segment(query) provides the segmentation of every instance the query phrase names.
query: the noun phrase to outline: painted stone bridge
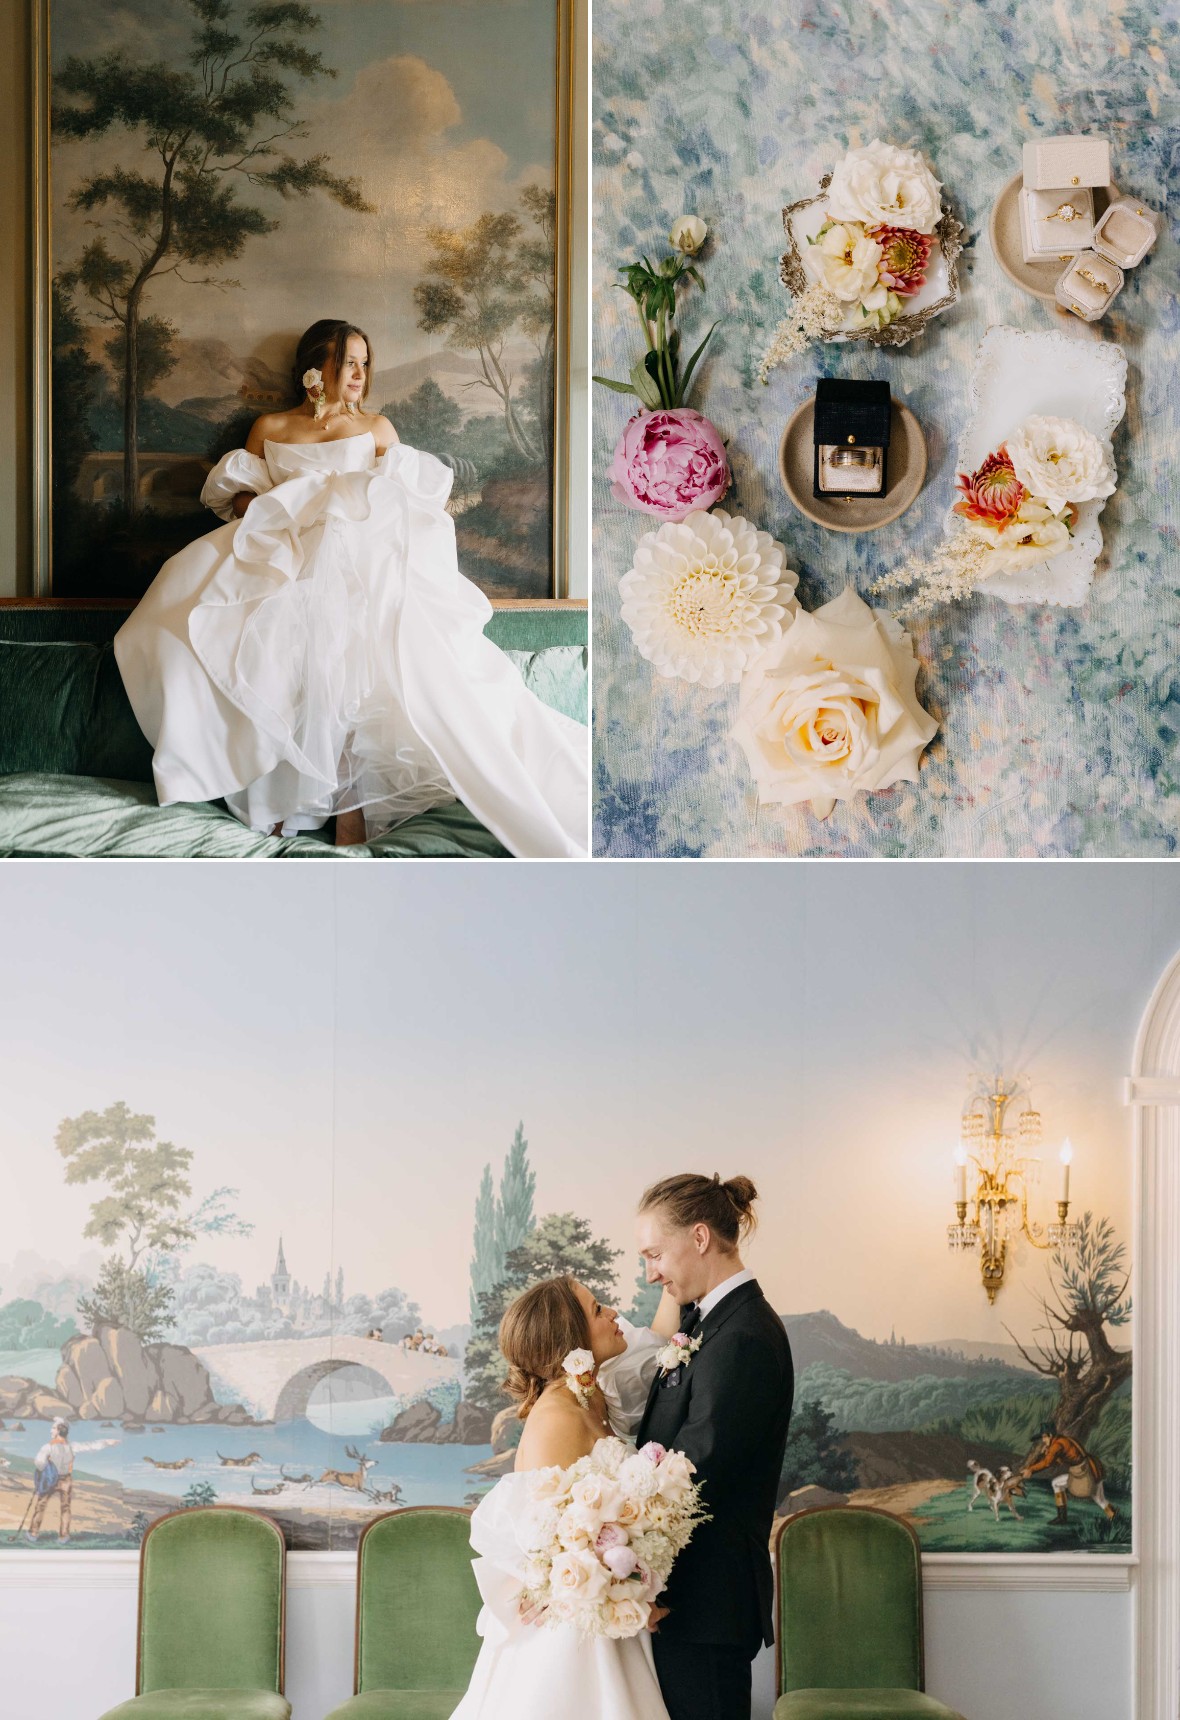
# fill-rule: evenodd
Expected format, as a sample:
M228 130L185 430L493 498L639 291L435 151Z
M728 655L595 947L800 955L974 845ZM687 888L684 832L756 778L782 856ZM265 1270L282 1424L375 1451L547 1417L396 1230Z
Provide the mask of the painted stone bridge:
M258 1420L281 1422L305 1416L313 1390L323 1380L343 1367L364 1367L374 1376L374 1396L387 1394L402 1401L401 1407L423 1396L432 1387L461 1378L461 1359L406 1351L401 1346L354 1336L323 1337L223 1344L192 1349L209 1371L218 1400L243 1402Z

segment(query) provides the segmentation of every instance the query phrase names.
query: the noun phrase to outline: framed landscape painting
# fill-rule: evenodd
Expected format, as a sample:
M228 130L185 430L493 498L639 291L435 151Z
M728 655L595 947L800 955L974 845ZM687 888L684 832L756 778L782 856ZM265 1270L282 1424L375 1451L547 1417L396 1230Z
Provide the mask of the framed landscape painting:
M254 417L298 401L291 370L298 335L319 317L342 317L366 329L375 353L369 408L387 413L404 441L438 455L452 470L460 567L494 599L536 599L565 595L572 0L39 0L37 590L44 597L137 599L169 556L217 523L198 499L206 471L229 449L243 444Z

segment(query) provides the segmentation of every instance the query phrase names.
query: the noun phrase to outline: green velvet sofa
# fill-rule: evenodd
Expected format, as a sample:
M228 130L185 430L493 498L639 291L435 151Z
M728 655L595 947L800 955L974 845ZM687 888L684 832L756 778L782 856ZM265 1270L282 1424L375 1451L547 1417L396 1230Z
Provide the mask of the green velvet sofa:
M448 1720L467 1688L480 1646L475 1626L481 1603L472 1568L470 1512L462 1507L408 1507L376 1519L365 1528L358 1546L355 1694L327 1716L325 1720ZM560 1713L559 1692L555 1697L554 1716Z
M0 601L0 857L305 858L335 859L505 857L501 843L458 802L413 819L373 842L336 850L328 830L286 838L263 836L242 826L220 802L158 807L152 783L151 750L135 722L114 659L111 641L130 608L124 604ZM585 604L567 602L499 605L486 630L489 637L513 657L528 684L545 702L584 723L588 718L587 619Z
M271 1520L256 1510L212 1505L175 1512L154 1521L145 1535L141 1547L136 1695L105 1714L101 1720L290 1720L291 1708L283 1693L285 1630L285 1548L282 1534Z
M784 1521L775 1540L777 1697L773 1720L962 1720L953 1711L925 1693L921 1554L916 1534L904 1520L877 1508L832 1506L799 1512Z

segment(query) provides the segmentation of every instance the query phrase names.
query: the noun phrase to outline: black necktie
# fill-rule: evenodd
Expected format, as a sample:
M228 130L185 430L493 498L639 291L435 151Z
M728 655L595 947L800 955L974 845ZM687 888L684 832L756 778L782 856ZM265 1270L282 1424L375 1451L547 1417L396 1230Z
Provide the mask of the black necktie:
M690 1303L681 1306L679 1331L685 1335L691 1337L700 1320L700 1313L699 1306L695 1303Z

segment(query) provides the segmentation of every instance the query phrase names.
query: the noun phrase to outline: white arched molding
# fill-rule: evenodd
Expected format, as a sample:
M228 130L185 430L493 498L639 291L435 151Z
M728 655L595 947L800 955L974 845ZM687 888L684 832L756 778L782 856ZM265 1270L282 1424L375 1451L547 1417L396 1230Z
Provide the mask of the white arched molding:
M1159 980L1141 1023L1125 1098L1133 1108L1138 1220L1135 1258L1134 1474L1139 1560L1136 1576L1136 1720L1177 1720L1180 1715L1180 954L1175 956Z

